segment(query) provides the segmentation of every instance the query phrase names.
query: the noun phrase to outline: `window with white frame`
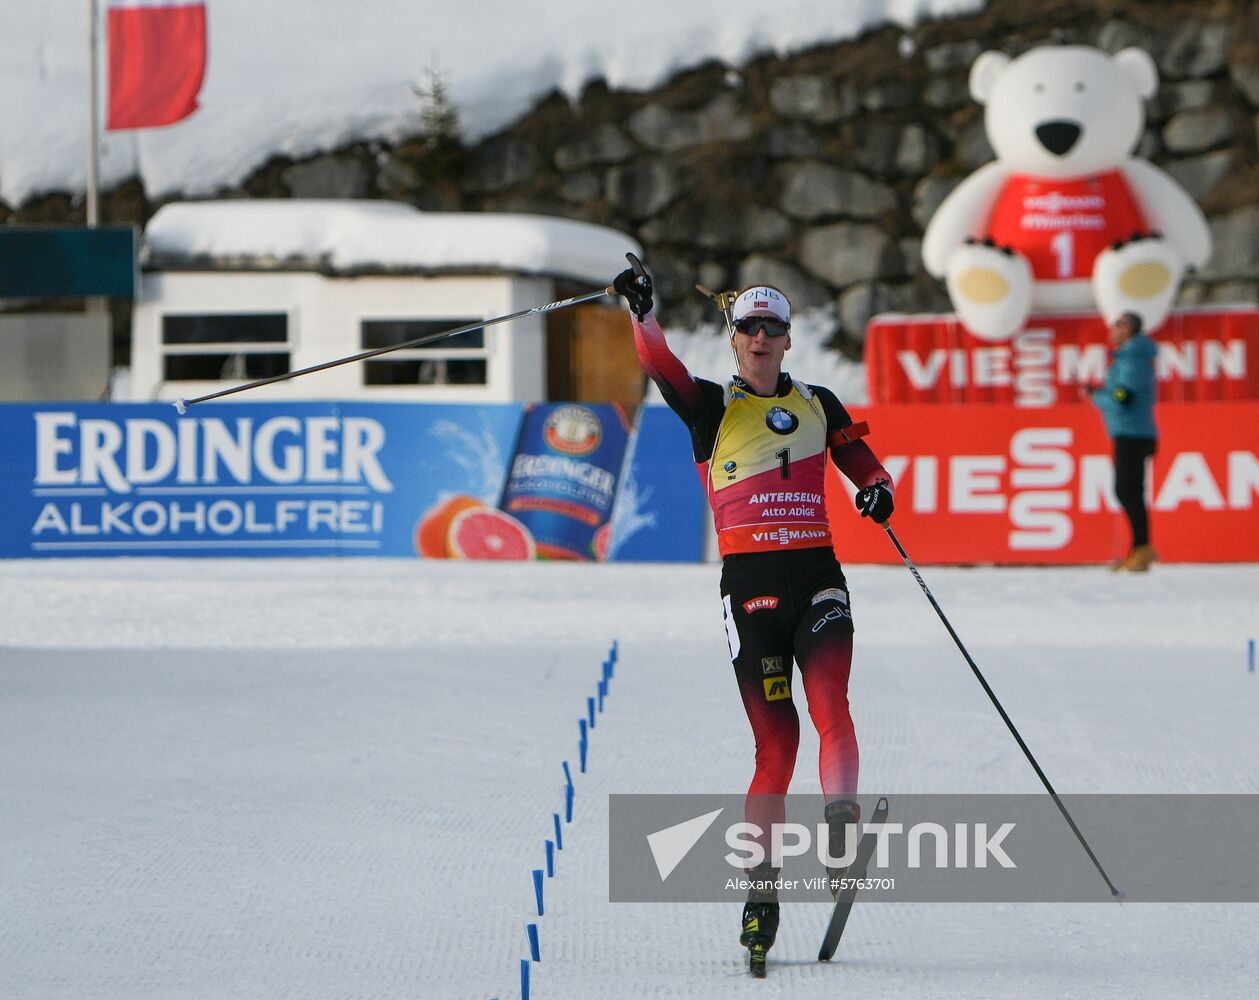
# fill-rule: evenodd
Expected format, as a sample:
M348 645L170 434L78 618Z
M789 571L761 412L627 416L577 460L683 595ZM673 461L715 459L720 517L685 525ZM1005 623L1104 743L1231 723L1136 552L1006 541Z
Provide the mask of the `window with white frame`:
M167 314L162 317L161 345L164 381L235 381L266 378L290 371L290 346L288 342L288 316L284 313L258 313L254 314Z
M364 386L465 385L486 385L488 381L488 351L485 345L485 330L477 329L423 345L400 349L363 363L363 382ZM406 343L478 321L474 318L429 319L378 319L361 321L361 342L363 350L372 350Z

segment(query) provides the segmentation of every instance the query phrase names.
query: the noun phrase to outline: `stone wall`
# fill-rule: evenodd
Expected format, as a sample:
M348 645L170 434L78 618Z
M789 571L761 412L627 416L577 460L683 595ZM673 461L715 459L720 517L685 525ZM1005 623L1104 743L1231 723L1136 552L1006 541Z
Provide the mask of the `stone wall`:
M1083 43L1111 51L1135 44L1150 52L1160 69L1160 90L1147 107L1147 129L1138 153L1163 167L1204 207L1216 239L1213 261L1183 286L1182 302L1259 302L1259 0L1151 3L1128 0L994 0L977 16L930 22L910 32L889 28L785 58L764 57L739 67L710 64L677 76L651 93L618 92L593 82L575 102L552 94L510 127L467 148L439 150L419 137L395 146L359 145L297 162L278 158L260 167L235 195L278 197L388 197L431 209L535 212L607 224L631 233L643 244L671 324L712 317L710 304L693 290L696 281L718 290L764 280L784 288L798 307L833 304L836 318L833 345L857 357L868 317L879 311L948 311L943 286L923 273L918 251L925 222L948 192L967 174L993 157L983 131L982 110L969 96L966 78L973 59L988 47L1013 55L1045 43ZM154 209L132 184L104 198L104 215L143 221ZM70 199L53 195L11 214L23 220L74 212Z

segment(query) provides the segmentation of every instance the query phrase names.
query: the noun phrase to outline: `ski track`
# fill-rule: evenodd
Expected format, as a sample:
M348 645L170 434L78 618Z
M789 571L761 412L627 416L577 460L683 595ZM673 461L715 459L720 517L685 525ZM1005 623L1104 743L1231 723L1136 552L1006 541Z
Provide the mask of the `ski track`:
M26 999L518 998L525 923L539 922L542 962L532 965L533 997L1046 997L1251 997L1259 914L1247 905L859 904L832 965L814 961L830 906L788 903L765 982L746 976L736 906L607 903L607 795L616 792L742 792L751 776L752 738L730 675L714 566L444 564L401 560L133 560L0 562L0 789L0 996ZM1259 677L1246 673L1245 640L1258 631L1259 566L1160 566L1146 578L1116 577L1097 569L922 569L929 586L1060 792L1259 792ZM1040 785L909 573L897 566L848 568L858 633L851 699L861 745L863 792L1040 792ZM576 778L575 812L538 920L530 881L563 800L563 759ZM606 708L590 735L589 773L577 773L578 723L613 638L621 650ZM816 739L801 703L802 741L793 792L817 792Z

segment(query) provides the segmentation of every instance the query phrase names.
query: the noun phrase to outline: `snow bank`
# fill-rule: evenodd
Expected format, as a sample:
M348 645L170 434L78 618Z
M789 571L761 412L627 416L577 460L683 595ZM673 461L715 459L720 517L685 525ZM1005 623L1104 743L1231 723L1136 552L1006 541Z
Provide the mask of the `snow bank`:
M518 117L537 99L556 88L574 98L589 80L600 77L616 88L651 88L680 70L714 59L736 66L757 54L789 52L857 36L865 30L888 23L909 27L926 19L979 11L987 0L782 0L770 11L758 0L636 0L631 10L615 0L530 4L490 0L472 6L451 0L417 4L409 0L309 0L302 4L261 4L246 0L213 0L208 9L209 61L198 113L170 128L106 134L102 147L101 174L106 186L138 174L152 198L179 192L200 197L235 185L271 155L302 157L360 139L395 139L418 130L421 106L414 87L427 83L427 70L441 69L470 137L494 132ZM40 191L86 189L88 35L87 4L0 3L0 198L13 206Z

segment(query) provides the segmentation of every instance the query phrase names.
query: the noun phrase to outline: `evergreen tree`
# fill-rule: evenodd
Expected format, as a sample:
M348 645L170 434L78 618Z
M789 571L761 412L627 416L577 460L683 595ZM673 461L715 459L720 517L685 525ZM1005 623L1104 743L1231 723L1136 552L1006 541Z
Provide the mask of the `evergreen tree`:
M458 112L451 95L446 73L435 65L425 70L426 83L412 86L421 103L420 132L410 144L409 158L420 180L439 187L453 187L466 162L466 154Z
M413 88L421 101L421 133L428 151L462 147L462 134L457 111L452 99L445 72L438 67L431 67L426 70L427 85L418 85Z

